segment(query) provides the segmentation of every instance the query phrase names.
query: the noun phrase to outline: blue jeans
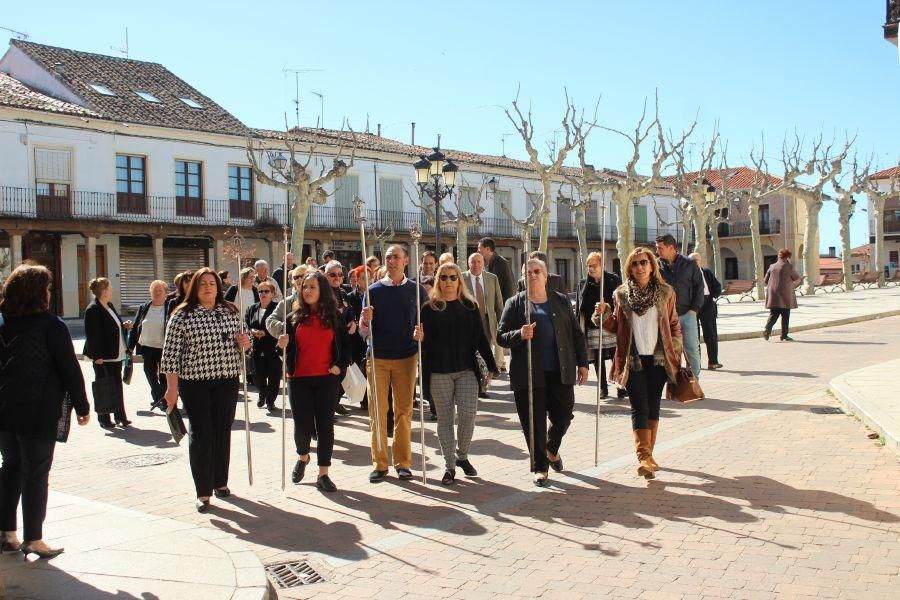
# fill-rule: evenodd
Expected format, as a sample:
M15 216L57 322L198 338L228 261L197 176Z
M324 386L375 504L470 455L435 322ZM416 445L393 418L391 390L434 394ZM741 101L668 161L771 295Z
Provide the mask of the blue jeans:
M699 382L701 367L701 361L699 335L699 327L696 313L687 312L679 316L682 332L684 350L691 368Z

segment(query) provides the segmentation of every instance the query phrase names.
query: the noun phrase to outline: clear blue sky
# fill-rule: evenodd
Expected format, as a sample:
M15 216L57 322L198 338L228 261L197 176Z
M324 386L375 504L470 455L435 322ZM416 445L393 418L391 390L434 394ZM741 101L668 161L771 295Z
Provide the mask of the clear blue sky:
M508 105L521 82L521 101L533 107L538 137L550 139L564 109L564 86L580 106L590 106L602 95L599 120L612 128L633 129L644 99L659 90L663 123L677 132L690 124L698 110L701 124L692 147L695 159L716 120L728 145L731 166L746 162L751 145L765 133L772 172L779 173L780 141L795 129L807 139L858 134L857 148L861 154L874 153L880 167L892 166L900 155L897 104L900 93L898 50L882 39L883 0L706 1L580 2L495 1L419 2L156 2L139 5L119 2L6 2L0 13L0 25L28 33L35 42L109 54L124 44L124 29L128 26L131 58L160 62L232 112L250 127L284 128L284 112L293 126L294 77L283 75L283 68L322 70L301 75L301 124L315 125L321 107L312 90L325 94L325 126L338 128L345 116L357 131L381 122L383 135L409 141L410 122L417 122L416 141L433 145L440 132L443 146L500 155L502 135L515 132L497 105ZM621 169L631 153L613 134L600 133L588 141L591 163ZM822 248L838 244L836 206L828 203L822 213ZM853 245L867 242L866 214L853 217ZM521 142L515 135L506 137L506 155L526 159Z

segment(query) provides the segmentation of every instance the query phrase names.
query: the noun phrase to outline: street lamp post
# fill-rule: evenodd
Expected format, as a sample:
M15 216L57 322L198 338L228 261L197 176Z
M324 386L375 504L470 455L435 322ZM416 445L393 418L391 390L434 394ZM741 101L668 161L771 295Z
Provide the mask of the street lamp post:
M441 252L441 211L440 204L442 200L453 192L458 168L452 161L446 159L445 155L437 148L433 148L434 152L427 157L422 156L413 166L416 172L416 179L421 195L427 195L435 204L435 235L436 251L439 256Z

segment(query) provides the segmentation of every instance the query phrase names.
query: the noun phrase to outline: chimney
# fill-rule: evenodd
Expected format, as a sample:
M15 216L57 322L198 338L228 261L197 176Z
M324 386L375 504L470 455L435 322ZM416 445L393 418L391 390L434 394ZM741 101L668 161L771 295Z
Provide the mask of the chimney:
M415 129L416 123L412 121L411 126L411 145L415 145Z
M380 137L381 137L381 125L379 122L377 125L377 136Z
M836 258L836 247L828 247L828 256L831 258Z
M441 146L441 134L437 134L437 147L440 148Z

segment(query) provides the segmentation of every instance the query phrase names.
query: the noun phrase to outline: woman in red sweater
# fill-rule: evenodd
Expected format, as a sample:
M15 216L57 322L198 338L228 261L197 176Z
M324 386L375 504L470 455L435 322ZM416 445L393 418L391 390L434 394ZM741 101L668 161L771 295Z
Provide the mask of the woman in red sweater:
M342 376L351 360L350 337L326 278L320 271L311 271L303 277L299 294L295 300L287 320L287 333L279 337L278 346L285 351L291 409L295 423L294 436L298 459L292 473L292 482L296 484L303 479L306 467L310 460L310 444L313 433L317 433L317 458L319 473L316 483L317 488L326 492L334 492L337 488L328 476L334 442L334 399L339 394Z

